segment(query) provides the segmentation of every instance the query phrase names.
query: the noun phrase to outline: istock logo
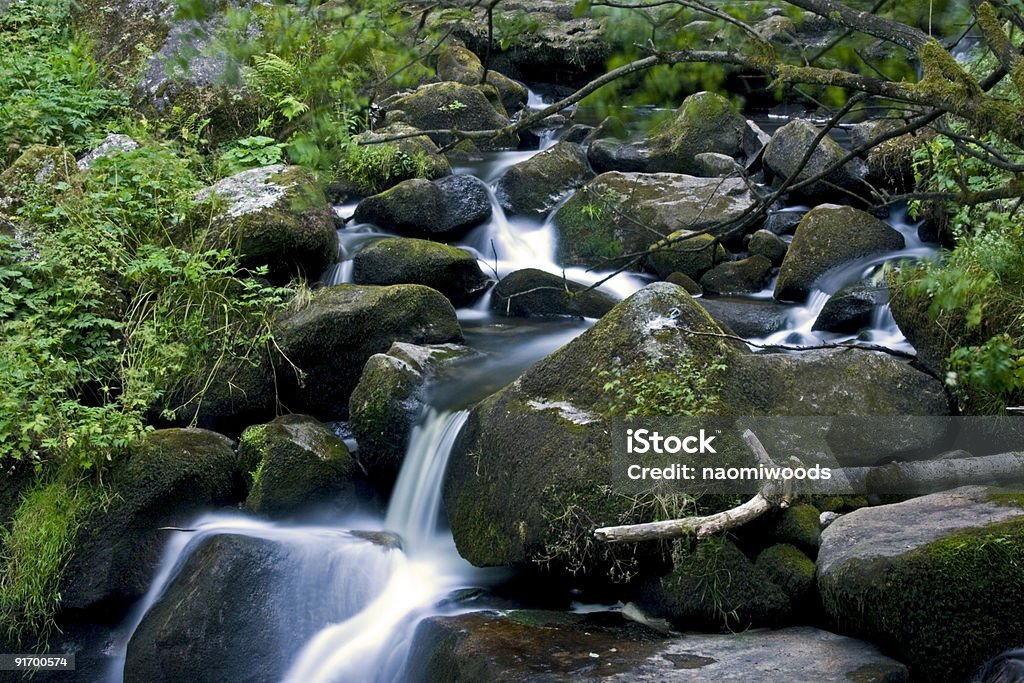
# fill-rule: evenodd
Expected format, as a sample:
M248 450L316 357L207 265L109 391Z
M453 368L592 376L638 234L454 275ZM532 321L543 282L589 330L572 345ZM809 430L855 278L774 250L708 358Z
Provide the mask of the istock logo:
M657 431L653 431L646 429L628 429L626 433L627 439L627 452L631 454L644 454L648 453L663 454L677 454L681 452L689 454L706 453L715 454L716 451L712 444L716 436L707 436L704 428L699 430L699 434L686 436L681 438L675 435L663 436Z

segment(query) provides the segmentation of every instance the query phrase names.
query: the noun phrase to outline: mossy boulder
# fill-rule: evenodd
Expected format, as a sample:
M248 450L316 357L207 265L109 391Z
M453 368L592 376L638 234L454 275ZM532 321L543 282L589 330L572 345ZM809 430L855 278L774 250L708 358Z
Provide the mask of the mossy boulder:
M683 374L681 366L721 359L728 363L745 350L717 337L689 335L683 329L720 333L720 329L685 290L667 283L652 283L616 306L588 331L526 371L516 381L474 407L452 453L444 485L444 500L459 553L479 566L530 564L546 557L555 571L580 559L583 570L602 575L614 559L603 554L608 548L574 548L574 516L610 524L630 517L632 506L626 497L616 495L606 487L613 448L606 414L612 401L620 400L627 408L636 398L628 378L646 373ZM594 369L617 369L625 379L622 399L603 389L606 379ZM551 520L565 517L568 527Z
M468 85L476 85L482 82L484 77L484 68L480 60L473 52L462 46L453 45L442 50L437 59L436 70L439 80L444 81L456 82Z
M583 614L535 610L517 610L431 617L420 622L413 637L406 674L412 682L474 683L485 680L500 683L545 683L604 680L642 683L728 681L819 681L823 683L907 683L906 667L882 654L870 644L809 627L751 630L727 635L688 633L684 636L665 637L616 613L603 612Z
M295 410L301 410L320 419L337 419L347 414L349 397L358 382L364 364L373 354L386 352L394 341L402 341L415 344L448 343L462 340L462 332L451 303L439 292L421 285L372 286L366 285L338 285L317 290L303 307L279 317L275 324L275 333L285 355L297 366L301 376L285 368L280 379L285 405Z
M705 293L720 295L751 293L759 292L767 286L771 280L772 266L770 259L760 255L755 255L741 260L724 262L717 265L705 273L700 280L700 284Z
M130 88L136 85L133 80L143 67L147 56L158 52L165 43L174 20L174 5L167 0L80 0L72 4L72 17L76 32L92 40L98 57L107 77L119 86Z
M769 536L777 542L795 546L812 556L816 555L820 542L821 527L819 510L811 504L798 504L783 510L774 521L768 530Z
M596 289L590 291L586 285L564 279L560 276L535 269L523 269L509 274L496 285L491 296L491 309L499 314L516 317L569 316L599 318L613 308L617 302L614 298Z
M887 289L883 286L864 284L855 284L843 288L831 296L822 309L814 323L812 329L840 333L855 333L871 324L875 310L888 302Z
M417 178L404 181L381 193L364 199L357 205L353 220L360 223L369 223L411 237L451 240L464 236L469 230L489 219L492 212L488 190L483 181L469 175L447 176L434 181Z
M133 151L139 148L139 144L134 139L127 135L111 133L100 144L77 160L77 170L84 172L89 170L97 160L108 157Z
M846 156L842 147L828 136L822 138L807 164L798 172L801 161L819 133L819 129L814 124L802 119L795 119L777 130L765 148L763 162L766 168L784 180L795 175L797 183L817 176ZM863 181L866 171L863 162L855 158L842 165L822 179L797 191L800 196L816 201L832 199L838 195L835 186L853 192L864 191Z
M778 586L789 599L795 611L811 609L815 596L816 586L815 577L816 567L814 561L798 548L789 544L776 544L759 553L754 566L763 573L770 582Z
M905 246L905 239L900 233L881 220L855 208L825 204L817 207L806 214L798 226L781 267L775 290L775 299L801 301L807 297L821 277L833 269L850 264L855 260L901 249Z
M345 444L327 427L312 417L301 415L285 415L268 423L250 427L242 435L239 442L239 456L253 477L252 486L245 502L246 508L255 513L271 517L288 517L317 508L327 508L334 512L349 511L359 507L360 472Z
M554 215L554 224L558 232L558 257L560 265L605 266L620 263L622 255L644 251L651 243L652 231L667 236L680 230L704 230L737 217L751 206L755 200L746 184L740 179L707 179L681 174L659 173L652 174L609 172L598 176L562 205Z
M652 245L653 252L648 256L648 265L662 278L666 278L674 272L683 273L695 281L718 263L726 261L730 255L712 234L699 234L687 237L693 231L679 230L668 235L667 239Z
M890 310L900 330L917 352L917 362L935 376L944 378L948 368L946 359L957 344L957 340L949 331L963 329L963 312L945 312L939 321L931 313L932 299L923 291L918 291L915 285L923 274L922 269L902 268L889 275Z
M732 157L742 153L746 121L723 96L707 92L700 92L686 98L673 118L662 125L643 141L620 143L604 140L595 142L590 148L589 157L598 172L611 171L667 172L702 175L706 165L696 158L701 153L717 153Z
M789 619L793 609L790 597L728 539L708 539L691 548L686 540L674 542L673 569L661 578L642 585L636 600L646 613L668 620L679 629L713 630L777 625Z
M507 213L528 215L539 218L545 216L559 201L593 177L585 157L577 145L566 142L560 142L552 147L508 169L497 184L495 193L498 200Z
M271 165L244 171L224 179L198 193L197 201L213 205L212 230L214 243L233 248L240 256L244 267L268 266L268 279L281 284L296 276L315 281L337 257L338 241L332 212L321 187L309 170L296 166ZM204 213L210 210L201 204L196 210Z
M0 174L0 197L6 200L2 203L8 206L12 204L17 205L27 193L43 190L49 193L56 193L58 184L69 182L78 170L74 157L62 147L32 144Z
M408 238L386 238L364 248L353 258L353 281L357 284L382 285L405 284L419 284L434 288L443 294L456 306L465 306L479 298L492 282L482 271L475 257L463 249L425 240Z
M442 82L423 85L410 93L397 95L380 103L386 113L385 123L389 124L402 122L424 131L458 130L463 131L493 130L502 128L510 123L506 113L498 111L480 87L454 82ZM512 136L498 136L474 141L479 149L486 151L515 148L519 141ZM443 146L454 142L455 138L447 133L433 133L430 138L437 144Z
M359 381L349 400L349 424L358 443L358 449L355 456L360 466L375 483L386 489L394 483L406 453L412 430L426 408L426 391L428 382L452 363L471 354L469 348L453 344L419 345L396 342L386 352L372 355L363 368Z
M414 135L418 130L405 124L397 123L371 131L365 131L356 137L357 143L375 143L363 144L340 165L338 173L326 189L331 197L340 200L352 195L364 197L380 193L404 181L417 177L432 180L452 174L450 164L434 142L428 136ZM395 136L410 136L387 142L382 141Z
M763 338L784 328L788 322L788 311L773 302L759 299L739 298L702 298L697 301L721 326L744 338Z
M1009 495L981 487L966 487L894 504L856 510L835 520L823 533L818 559L818 584L828 619L838 630L866 638L909 665L915 681L963 680L989 658L1024 641L1024 624L1019 617L1019 600L1024 591L1024 508L1020 507L1021 493Z
M777 266L781 264L788 250L788 244L777 235L769 230L762 229L752 233L748 246L750 254L763 256L769 259L773 265Z
M71 558L59 584L62 609L80 609L101 606L125 606L145 593L160 559L168 534L159 528L169 526L187 526L198 513L238 502L245 495L241 467L230 440L216 433L197 429L166 429L150 433L126 459L114 465L108 479L111 489L110 504L90 514L76 536Z

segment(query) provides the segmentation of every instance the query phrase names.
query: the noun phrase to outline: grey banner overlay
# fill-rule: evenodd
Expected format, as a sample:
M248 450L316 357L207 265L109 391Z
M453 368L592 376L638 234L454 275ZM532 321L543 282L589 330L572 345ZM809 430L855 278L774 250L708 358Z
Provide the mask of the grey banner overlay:
M39 671L43 670L56 671L75 671L75 654L50 654L46 655L26 654L0 654L0 671Z
M1024 482L1024 417L851 417L679 417L616 418L612 422L613 454L609 478L615 490L623 494L662 493L754 495L769 480L790 482L796 493L811 495L881 494L919 494L969 484L1010 486ZM774 466L758 462L742 438L749 429L763 445Z

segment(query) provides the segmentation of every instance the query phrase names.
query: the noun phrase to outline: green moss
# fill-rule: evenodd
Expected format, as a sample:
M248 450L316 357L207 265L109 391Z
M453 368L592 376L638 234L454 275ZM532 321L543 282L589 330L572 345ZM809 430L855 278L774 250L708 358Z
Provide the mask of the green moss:
M998 505L1008 507L1024 508L1024 492L994 492L989 495L988 500Z
M580 191L566 202L558 211L555 218L561 234L558 243L558 260L562 263L602 264L623 255L623 245L615 236L613 226L616 220L609 216L615 209L603 206L600 198L590 197L587 192Z
M780 544L769 547L758 556L755 564L770 580L781 588L795 604L802 603L810 597L814 589L816 568L814 562L797 547L789 544Z
M789 543L797 546L806 551L814 553L818 547L820 531L820 511L812 505L802 504L790 507L782 512L772 530L772 536L781 543Z

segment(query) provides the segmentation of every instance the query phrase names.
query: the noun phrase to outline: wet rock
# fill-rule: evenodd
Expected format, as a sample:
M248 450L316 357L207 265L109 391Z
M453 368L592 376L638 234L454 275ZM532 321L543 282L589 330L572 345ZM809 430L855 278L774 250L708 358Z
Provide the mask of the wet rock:
M784 328L788 321L787 309L771 301L744 299L714 298L702 298L697 302L708 311L716 321L743 338L760 338L765 337Z
M882 221L862 211L853 208L826 204L816 207L805 216L799 225L781 267L775 290L775 297L781 300L800 301L806 298L819 278L829 271L858 259L901 249L906 245L901 234Z
M212 200L219 211L212 219L213 240L219 246L233 247L240 256L244 267L268 266L268 279L276 283L283 283L294 277L303 277L315 281L337 257L338 244L333 215L322 189L310 171L298 166L271 165L244 171L224 179L196 194L197 201Z
M806 213L806 211L798 211L786 210L784 211L772 211L768 213L765 220L764 229L776 235L789 235L793 234Z
M692 295L696 296L702 293L700 286L691 278L687 275L678 271L676 271L669 274L665 279L665 281L683 288Z
M697 175L704 177L718 177L722 178L731 177L741 177L743 174L743 167L730 156L718 153L706 152L695 154L694 159L696 166Z
M138 143L134 139L129 136L120 134L109 134L102 143L77 161L77 166L78 170L83 172L89 170L96 160L117 154L133 151L139 147Z
M463 249L425 240L408 238L386 238L364 248L353 258L353 281L357 284L377 285L416 284L424 285L440 291L457 307L468 305L481 296L492 281L481 270L476 258Z
M432 617L421 622L414 635L407 673L412 681L447 681L465 683L486 680L498 683L554 683L599 680L613 682L652 683L666 681L762 681L772 683L813 680L825 683L847 683L852 680L876 683L905 683L908 679L905 666L879 653L873 645L809 627L749 631L724 635L687 634L683 637L663 637L614 613L575 614L519 610L506 613L480 612L447 617Z
M931 314L931 299L926 293L916 291L914 284L922 274L922 270L904 267L890 277L890 307L893 317L899 328L913 346L917 353L916 361L929 372L938 377L945 377L947 370L946 359L958 341L947 330L945 325L939 325Z
M980 487L965 487L900 503L856 510L835 520L823 533L818 559L818 583L829 620L845 632L871 639L908 664L915 680L932 681L963 680L989 657L1024 640L1024 625L1018 617L1019 596L1024 592L1024 543L1020 542L1024 515L1021 493L1006 494Z
M294 410L302 410L320 419L336 419L347 414L349 396L357 383L364 364L373 354L386 352L396 340L416 344L446 343L462 340L462 334L452 304L438 291L419 285L372 286L366 285L340 285L317 290L305 306L280 318L275 324L277 338L285 354L303 372L301 380L285 368L281 381L285 404Z
M190 525L197 513L239 501L244 494L240 464L230 440L216 433L197 429L168 429L151 432L125 460L114 465L108 480L112 489L109 506L91 513L75 536L71 559L61 578L60 591L62 609L80 609L127 604L146 593L168 537L161 527Z
M706 293L722 295L759 292L770 283L772 267L771 261L763 256L755 255L739 261L731 261L719 264L704 274L700 281L701 286Z
M649 266L661 277L665 278L673 272L681 272L695 281L718 263L729 259L729 254L711 234L698 234L691 237L686 237L693 231L681 230L668 235L668 239L652 245L653 252L648 257Z
M507 213L528 215L539 218L545 216L559 201L593 177L582 151L573 143L561 142L546 150L509 168L499 181L495 191L496 197Z
M350 159L342 164L337 175L327 188L333 198L340 201L352 194L364 197L380 193L406 180L417 177L433 180L452 174L449 162L430 138L425 136L413 136L374 145L364 146L357 155L358 163ZM400 135L411 135L419 130L399 122L373 131L366 131L355 137L358 142L377 141Z
M749 252L753 255L759 255L768 258L772 265L779 266L782 262L788 249L788 244L774 233L765 229L755 231L751 237L748 247Z
M401 94L386 100L380 104L386 112L385 123L390 124L402 122L421 130L448 130L473 131L499 129L508 124L507 114L498 111L479 87L453 82L443 82L423 85L408 94ZM517 147L517 140L505 136L473 141L484 152ZM439 146L448 145L456 140L448 133L434 133L430 138Z
M798 183L816 176L847 155L839 144L827 136L822 139L805 167L797 173L800 162L820 131L815 125L805 120L795 119L776 131L764 151L764 165L776 175L786 180L795 174ZM799 190L798 194L809 199L828 200L837 196L836 186L854 192L862 190L862 180L866 172L863 162L858 159L853 159L819 181Z
M560 141L579 145L583 145L589 136L596 130L595 127L583 124L573 124L561 134Z
M751 206L754 199L742 179L706 179L687 175L663 173L649 174L610 172L597 177L567 201L554 215L554 224L558 232L558 260L562 265L607 266L623 255L644 251L651 243L652 231L667 236L680 230L704 230L737 217Z
M247 509L255 513L276 518L287 517L305 512L314 507L328 507L333 512L350 511L358 507L359 471L346 446L329 428L313 418L302 415L285 415L267 424L252 426L243 433L239 442L239 457L252 475L252 486L245 503Z
M359 381L349 400L349 424L359 445L356 455L357 462L374 482L387 490L394 483L407 450L412 429L425 410L427 383L454 362L471 354L469 348L453 344L419 345L396 342L386 352L372 355L363 368Z
M755 562L755 568L765 575L768 581L778 586L789 599L794 611L807 610L814 599L816 590L815 575L815 562L793 545L780 544L769 547L760 553Z
M840 333L855 333L870 325L876 308L889 302L885 286L876 286L864 284L859 284L846 287L833 294L826 303L811 329Z
M782 511L775 520L768 531L769 536L777 542L796 546L804 552L812 556L816 555L820 542L820 513L814 506L806 504L797 504Z
M498 283L492 292L491 309L499 314L518 317L570 316L594 318L599 318L613 308L617 302L614 298L598 290L588 290L586 285L566 280L559 276L535 269L523 269L509 274Z
M486 185L480 180L472 176L461 175L445 177L434 181L415 179L404 181L384 192L362 200L355 209L354 220L360 223L368 223L412 237L443 239L456 239L491 217L491 207Z
M440 53L436 67L438 78L442 81L451 81L473 86L486 82L497 90L502 107L509 113L513 113L526 104L528 97L528 90L526 86L492 69L487 71L485 81L485 70L480 60L472 51L460 46L450 46Z

